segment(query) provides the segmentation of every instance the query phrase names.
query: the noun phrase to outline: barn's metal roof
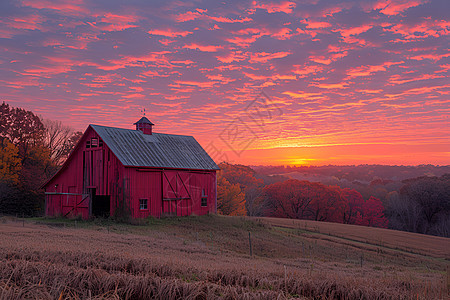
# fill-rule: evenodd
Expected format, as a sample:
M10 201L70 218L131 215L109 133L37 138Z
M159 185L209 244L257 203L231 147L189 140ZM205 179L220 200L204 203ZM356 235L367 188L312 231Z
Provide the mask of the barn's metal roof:
M138 130L133 130L95 125L90 125L121 162L124 166L143 167L172 168L188 169L207 170L217 170L220 169L208 154L192 136L188 136L154 133L151 135L147 135Z

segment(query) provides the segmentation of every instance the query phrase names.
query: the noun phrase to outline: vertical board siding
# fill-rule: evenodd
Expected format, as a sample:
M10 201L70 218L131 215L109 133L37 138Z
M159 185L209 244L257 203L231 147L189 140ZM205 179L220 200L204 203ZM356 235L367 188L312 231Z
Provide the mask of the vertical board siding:
M96 138L102 140L90 126L83 136L80 142L60 172L45 185L46 199L45 213L49 216L80 216L84 219L90 218L90 192L94 189L97 196L110 196L110 215L114 215L123 200L128 208L133 218L145 218L149 216L159 217L163 214L168 215L186 216L194 214L199 215L216 212L216 171L169 170L154 168L125 167L113 153L105 143L95 148L86 148L86 142ZM207 207L201 207L201 198L203 188L207 197ZM146 210L140 210L139 199L148 199Z

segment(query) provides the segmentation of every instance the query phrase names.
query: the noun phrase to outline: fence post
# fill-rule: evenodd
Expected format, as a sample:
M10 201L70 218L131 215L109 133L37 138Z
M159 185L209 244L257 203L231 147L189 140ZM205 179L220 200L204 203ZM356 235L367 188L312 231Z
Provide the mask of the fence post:
M249 230L249 244L250 256L253 256L252 249L251 234Z

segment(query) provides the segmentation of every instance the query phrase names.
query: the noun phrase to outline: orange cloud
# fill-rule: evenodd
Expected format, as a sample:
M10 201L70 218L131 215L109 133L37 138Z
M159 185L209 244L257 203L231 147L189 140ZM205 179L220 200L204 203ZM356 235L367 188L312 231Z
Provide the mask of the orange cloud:
M170 29L157 29L148 31L149 34L152 35L157 35L169 37L173 38L176 37L180 36L183 37L193 33L194 32L188 31L178 31L168 28Z
M299 91L300 92L293 92L288 91L281 93L296 99L311 100L321 100L327 98L321 93L315 93Z
M344 89L348 87L348 84L346 83L325 83L315 82L309 85L324 89Z
M184 47L183 48L195 50L198 50L204 52L217 52L218 50L224 48L221 46L205 45L201 45L194 43L191 44L182 46Z
M291 54L291 52L279 52L271 53L261 52L259 53L250 53L251 58L249 60L250 63L264 63L270 60L278 58L283 58Z
M253 1L253 7L256 8L260 8L265 10L269 13L283 12L287 14L290 14L296 6L295 2L286 1L278 2L273 2L264 4Z

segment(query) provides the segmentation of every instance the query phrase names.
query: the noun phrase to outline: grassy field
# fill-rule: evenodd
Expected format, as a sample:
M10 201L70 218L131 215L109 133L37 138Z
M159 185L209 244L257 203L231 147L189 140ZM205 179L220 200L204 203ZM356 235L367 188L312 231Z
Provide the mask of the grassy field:
M449 239L429 237L394 231L337 224L262 218L211 216L198 217L149 219L139 225L118 224L107 220L84 221L55 219L19 219L3 217L0 222L0 299L147 299L151 298L208 299L218 298L231 299L449 299ZM250 255L249 232L252 246L252 255Z

